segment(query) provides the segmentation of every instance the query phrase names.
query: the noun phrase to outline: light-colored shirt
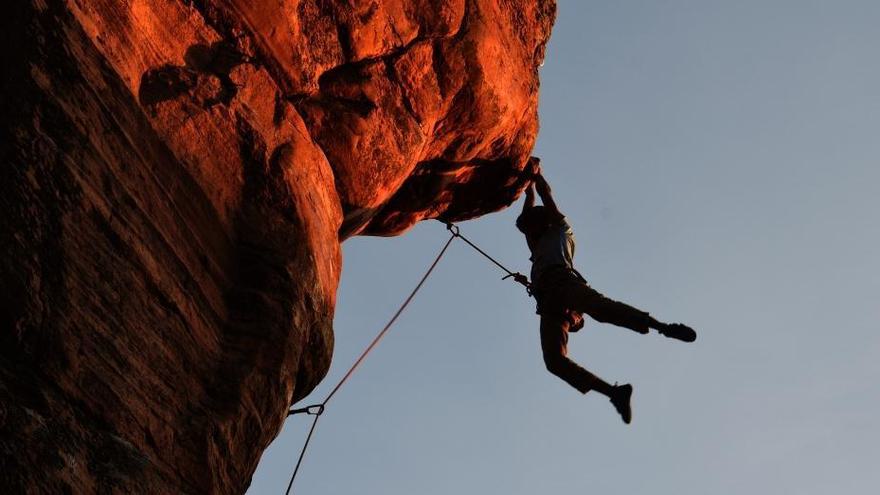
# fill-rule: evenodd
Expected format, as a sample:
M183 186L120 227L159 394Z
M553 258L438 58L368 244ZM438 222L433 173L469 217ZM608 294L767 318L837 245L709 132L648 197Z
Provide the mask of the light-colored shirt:
M558 224L549 228L539 239L532 252L532 258L531 279L532 283L539 283L541 277L550 269L556 266L574 269L573 262L575 250L575 239L573 231L564 217Z

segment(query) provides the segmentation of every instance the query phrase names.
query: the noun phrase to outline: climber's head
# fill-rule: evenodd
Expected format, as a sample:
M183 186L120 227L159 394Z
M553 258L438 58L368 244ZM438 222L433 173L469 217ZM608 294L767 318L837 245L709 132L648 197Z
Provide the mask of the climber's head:
M526 209L519 215L516 221L516 227L524 234L528 237L538 237L544 233L553 223L553 215L545 206L537 205Z

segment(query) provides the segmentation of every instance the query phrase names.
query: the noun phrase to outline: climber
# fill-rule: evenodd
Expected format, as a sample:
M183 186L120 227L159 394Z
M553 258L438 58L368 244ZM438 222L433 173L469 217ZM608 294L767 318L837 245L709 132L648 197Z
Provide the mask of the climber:
M528 171L531 181L526 190L524 207L516 222L516 226L525 236L531 255L531 289L537 301L537 312L540 316L540 336L544 361L548 370L582 393L594 390L608 397L625 423L630 424L632 385L612 385L589 372L567 357L568 334L582 328L584 313L597 321L627 328L646 335L652 327L664 336L692 343L697 338L694 329L679 323L669 324L660 322L644 312L626 304L609 299L592 288L573 266L575 239L571 228L553 200L550 187L541 174L539 160L532 157ZM535 191L543 201L543 206L535 206ZM517 280L522 283L529 283L524 275L516 274Z

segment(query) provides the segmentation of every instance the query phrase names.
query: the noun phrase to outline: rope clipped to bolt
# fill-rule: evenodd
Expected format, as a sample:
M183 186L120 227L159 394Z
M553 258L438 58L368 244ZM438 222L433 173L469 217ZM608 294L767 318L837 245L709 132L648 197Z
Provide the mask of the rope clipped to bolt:
M460 232L460 228L452 223L450 222L444 222L447 228L453 236L461 239L471 247L504 271L508 275L502 276L502 280L510 279L511 278L525 287L529 295L532 295L530 283L526 277L520 273L511 271L463 235Z
M385 335L414 298L440 261L453 241L458 237L508 274L501 279L504 280L510 278L523 285L531 296L531 286L526 277L517 272L512 272L460 233L459 227L449 222L444 222L451 235L418 283L388 322L365 349L354 363L322 402L304 407L288 410L288 417L293 415L302 414L314 416L312 423L300 453L285 493L289 495L309 444L317 425L319 418L323 414L328 403Z

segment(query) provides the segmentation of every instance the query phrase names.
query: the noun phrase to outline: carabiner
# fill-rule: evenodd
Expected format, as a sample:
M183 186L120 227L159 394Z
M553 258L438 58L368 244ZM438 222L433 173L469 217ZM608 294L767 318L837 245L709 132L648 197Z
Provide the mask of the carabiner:
M311 415L320 416L324 411L325 406L322 404L315 404L301 408L289 410L288 416L304 413L304 414Z

